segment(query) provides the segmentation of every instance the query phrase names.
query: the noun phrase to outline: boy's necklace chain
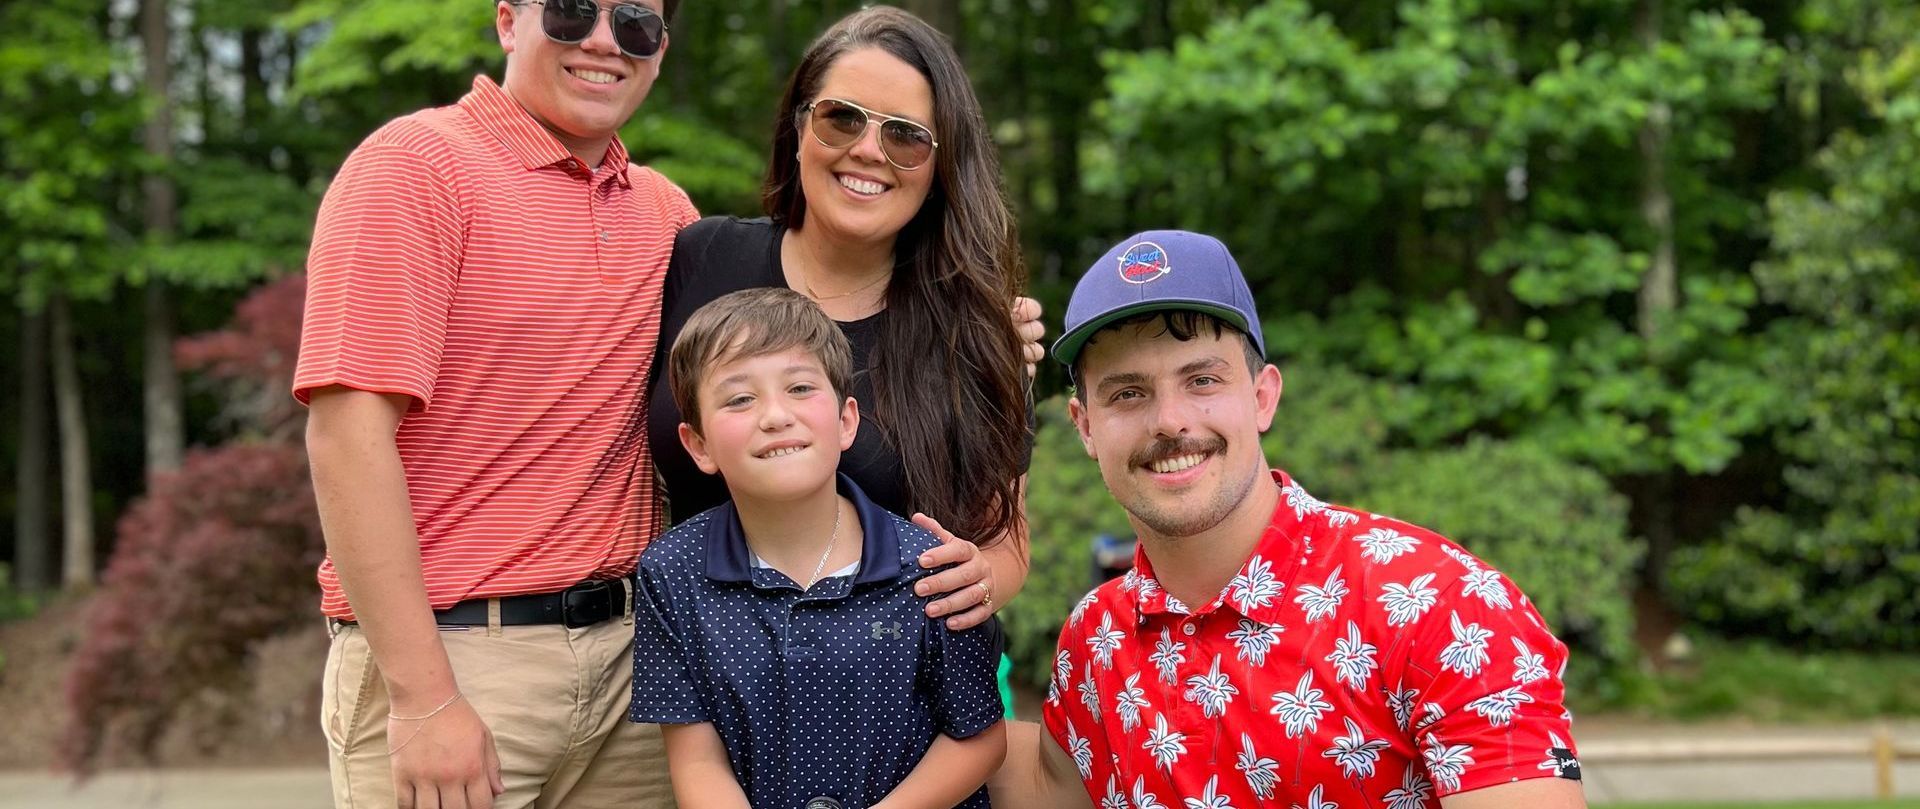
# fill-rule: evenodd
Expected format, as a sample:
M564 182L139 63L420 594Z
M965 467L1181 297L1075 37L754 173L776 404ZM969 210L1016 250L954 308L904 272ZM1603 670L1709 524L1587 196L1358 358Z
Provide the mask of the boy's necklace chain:
M841 518L841 511L840 504L835 502L835 517L832 531L826 548L816 565L811 576L803 589L809 590L818 581L822 571L835 546Z

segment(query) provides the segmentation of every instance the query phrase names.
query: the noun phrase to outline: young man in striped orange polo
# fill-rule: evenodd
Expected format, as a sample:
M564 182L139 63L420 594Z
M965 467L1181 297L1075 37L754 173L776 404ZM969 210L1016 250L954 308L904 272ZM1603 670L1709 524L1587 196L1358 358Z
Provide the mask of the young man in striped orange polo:
M307 444L329 553L319 573L325 611L335 628L325 674L323 715L338 807L628 807L672 805L656 727L626 724L632 629L624 580L656 525L646 440L633 429L656 339L661 286L676 231L697 218L685 194L661 175L633 163L615 134L646 97L668 48L666 24L677 0L518 0L497 3L496 29L508 60L502 85L482 75L459 103L402 117L377 130L350 155L325 196L309 259L309 290L295 394L311 405Z

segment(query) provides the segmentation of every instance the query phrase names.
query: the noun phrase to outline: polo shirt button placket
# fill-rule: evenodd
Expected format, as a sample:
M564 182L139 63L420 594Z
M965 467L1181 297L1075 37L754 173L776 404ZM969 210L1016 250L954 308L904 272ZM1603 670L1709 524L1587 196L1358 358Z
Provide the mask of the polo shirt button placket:
M597 236L595 243L596 262L604 280L614 277L609 274L612 263L609 259L609 249L611 245L611 231L602 221L601 186L596 184L594 178L589 177L588 184L587 203L591 222Z

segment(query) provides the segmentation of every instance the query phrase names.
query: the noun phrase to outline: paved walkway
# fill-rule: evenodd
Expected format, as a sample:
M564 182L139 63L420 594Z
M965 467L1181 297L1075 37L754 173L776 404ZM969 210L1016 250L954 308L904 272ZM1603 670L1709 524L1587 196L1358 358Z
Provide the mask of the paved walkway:
M107 772L77 788L70 779L42 773L22 772L0 772L0 809L332 809L328 773L324 767L285 769L120 771Z
M1580 736L1586 792L1593 805L1649 801L1719 801L1728 803L1873 798L1876 773L1867 752L1872 729L1868 727L1789 728L1601 726L1585 729ZM42 773L0 771L0 809L330 809L327 772L317 767L284 769L113 771L77 787L68 779ZM1920 807L1920 759L1897 763L1894 773L1895 794L1904 799L1887 807ZM1742 761L1681 761L1689 750L1739 750L1758 759ZM1920 722L1893 726L1894 736L1903 749L1920 751ZM1794 754L1795 749L1822 748L1818 755Z

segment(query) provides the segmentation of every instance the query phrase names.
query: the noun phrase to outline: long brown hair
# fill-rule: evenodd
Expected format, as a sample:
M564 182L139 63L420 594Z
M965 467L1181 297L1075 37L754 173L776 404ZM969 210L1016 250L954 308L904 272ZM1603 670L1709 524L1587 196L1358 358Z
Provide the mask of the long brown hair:
M792 230L804 227L807 208L798 173L798 109L813 99L832 64L848 52L877 47L915 68L933 88L933 127L940 142L933 159L934 182L921 208L895 239L893 278L886 294L887 315L871 362L876 423L902 458L911 505L963 537L986 544L1022 522L1017 486L1028 450L1027 392L1019 339L1010 322L1009 308L1026 275L1015 223L1003 191L997 154L967 75L947 38L918 17L894 7L875 6L844 17L811 45L791 77L777 111L771 159L763 191L764 210Z

